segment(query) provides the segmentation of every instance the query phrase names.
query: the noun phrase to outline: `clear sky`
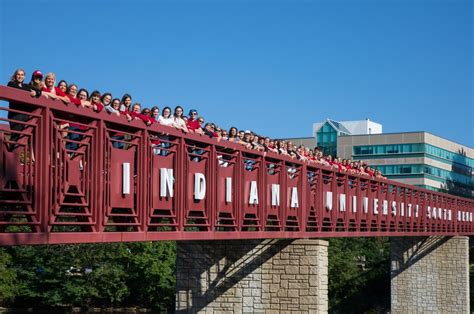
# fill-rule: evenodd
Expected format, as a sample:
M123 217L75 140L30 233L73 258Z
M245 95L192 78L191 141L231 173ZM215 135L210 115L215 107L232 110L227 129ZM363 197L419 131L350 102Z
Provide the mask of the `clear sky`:
M272 1L268 0L216 1L146 1L0 0L0 63L1 79L4 85L17 67L26 68L28 81L32 71L55 72L58 78L77 83L81 87L111 92L118 97L127 92L145 106L183 105L185 109L196 108L206 119L227 128L232 125L273 137L290 137L311 136L313 123L329 118L336 120L358 120L368 118L383 125L383 132L427 131L474 148L473 35L474 6L472 0L388 0L358 1L354 0Z

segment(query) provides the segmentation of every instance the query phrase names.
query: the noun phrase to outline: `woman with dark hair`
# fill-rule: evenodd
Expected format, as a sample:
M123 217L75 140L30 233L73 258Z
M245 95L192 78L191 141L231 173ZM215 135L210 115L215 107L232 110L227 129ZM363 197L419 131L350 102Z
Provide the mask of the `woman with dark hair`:
M167 106L165 107L164 107L162 111L162 115L159 118L158 122L163 125L174 127L174 118L171 114L171 108Z
M216 127L214 123L209 122L205 124L204 131L204 135L206 135L210 137L211 138L215 138L219 140L220 140L219 134L216 131Z
M259 140L259 136L255 134L251 142L252 148L253 149L259 151L265 151L264 146L260 144Z
M89 98L89 93L86 89L82 88L78 90L77 94L77 98L78 98L83 101L87 101Z
M287 142L283 140L282 141L278 141L277 148L278 146L278 150L281 155L290 156L291 156L287 149Z
M158 122L163 125L174 127L174 118L171 114L171 108L167 106L162 109L162 114L159 118ZM172 145L169 143L170 137L168 134L158 137L161 141L161 150L160 154L163 156L167 156L169 152L168 148Z
M130 107L132 103L132 99L131 95L130 95L126 93L126 94L123 95L121 101L121 106L120 111L124 111L128 112L130 111Z
M100 112L104 109L104 105L101 102L101 95L99 91L96 90L92 92L89 100L94 111L99 112Z
M30 96L38 98L42 95L41 89L36 88L26 84L24 84L25 75L25 71L22 69L17 69L12 75L10 80L6 86L10 87L23 90L29 92ZM9 111L8 114L8 119L24 122L28 121L31 117L29 115L21 113ZM22 111L31 112L32 108L28 104L24 104L15 102L10 102L9 107L10 109ZM24 129L24 125L13 122L15 121L10 121L10 130L19 132ZM16 142L20 138L20 134L16 133L11 133L10 140ZM35 72L39 78L39 82L41 82L42 75L40 71L35 71L32 76L32 80L34 80Z
M241 141L240 140L238 136L238 129L235 127L231 127L229 130L228 135L227 141L228 139L228 141L237 143Z
M107 92L103 94L101 98L101 103L105 106L103 107L111 105L112 99L112 94L108 92Z
M180 106L176 106L174 112L174 125L178 130L182 130L184 133L188 133L189 131L186 125L186 121L183 118L183 108Z
M66 94L68 89L68 85L66 81L64 80L60 80L58 84L57 85L57 86L62 92Z
M116 116L120 116L120 99L116 98L114 98L108 106L107 104L104 108L108 113L112 113L118 115Z
M151 112L149 108L143 108L141 112L141 114L146 116L148 117L152 117L150 116L150 112Z
M155 106L151 108L150 113L150 117L154 118L156 120L154 121L159 121L160 113L159 107L157 106Z

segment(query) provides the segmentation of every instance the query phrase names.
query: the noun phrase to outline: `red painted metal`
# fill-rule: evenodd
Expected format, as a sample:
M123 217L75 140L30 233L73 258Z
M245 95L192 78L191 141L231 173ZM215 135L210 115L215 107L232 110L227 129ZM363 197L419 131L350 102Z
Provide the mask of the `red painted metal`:
M333 169L307 164L272 153L262 154L225 141L217 141L195 134L185 134L171 128L159 125L147 127L140 121L127 122L124 118L65 105L60 101L32 98L24 91L0 86L0 111L27 114L27 121L0 118L0 245L134 241L284 238L449 235L473 235L474 200L457 197L395 182L338 172ZM169 188L162 179L162 169L172 169L172 195L161 196L162 188ZM195 194L195 179L204 175L206 192L204 199L197 200ZM31 110L23 112L8 108L8 101L28 104ZM128 164L129 192L124 193L124 163ZM251 185L257 188L257 201L250 202ZM279 200L273 199L272 185L279 185ZM396 213L392 212L392 201L396 206ZM64 128L65 123L75 127Z

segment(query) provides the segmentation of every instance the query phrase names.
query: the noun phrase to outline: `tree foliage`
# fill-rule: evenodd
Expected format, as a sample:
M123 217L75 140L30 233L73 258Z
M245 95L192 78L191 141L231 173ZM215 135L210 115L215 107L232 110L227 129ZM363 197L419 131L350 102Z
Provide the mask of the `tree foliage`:
M5 302L12 301L15 297L17 293L18 289L18 285L16 283L16 273L11 267L12 260L10 255L2 248L0 248L0 302Z
M390 285L389 264L390 250L388 238L342 238L330 239L329 250L329 293L330 311L336 313L355 313L382 312L390 309Z
M144 242L136 243L91 244L11 247L0 250L0 305L18 307L94 306L134 306L154 308L162 312L171 312L174 307L175 279L174 271L176 254L174 242Z

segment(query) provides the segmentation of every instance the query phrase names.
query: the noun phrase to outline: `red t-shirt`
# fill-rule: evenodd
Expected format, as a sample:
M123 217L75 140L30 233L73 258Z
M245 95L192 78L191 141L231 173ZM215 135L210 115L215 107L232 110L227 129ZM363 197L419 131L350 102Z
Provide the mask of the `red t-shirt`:
M81 100L72 96L73 95L66 94L68 95L66 95L71 102L72 103L76 105L76 106L80 106L81 104Z
M186 123L186 125L189 130L196 131L196 130L201 128L200 124L198 120L194 120L188 119Z
M131 112L128 113L133 117L136 117L140 119L146 123L151 122L151 124L156 123L156 120L152 117L139 113Z
M101 112L104 108L103 104L100 102L96 103L91 103L92 107L94 105L97 107L96 112Z
M42 91L48 92L51 93L55 93L57 95L62 97L67 96L59 87L54 87L54 91L56 92L53 92L53 90L46 87L43 87Z

